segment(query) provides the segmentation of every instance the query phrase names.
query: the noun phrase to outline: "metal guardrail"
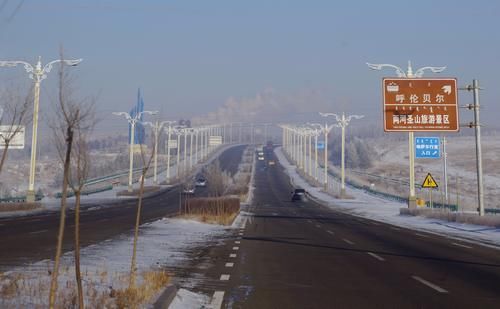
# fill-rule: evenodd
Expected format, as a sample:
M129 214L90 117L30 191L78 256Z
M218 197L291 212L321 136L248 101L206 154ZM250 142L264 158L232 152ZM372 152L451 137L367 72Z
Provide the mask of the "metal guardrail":
M26 196L24 195L22 196L11 197L5 198L0 198L0 204L3 203L22 203L26 202ZM35 201L38 201L40 200L45 196L37 194L36 196L35 194Z

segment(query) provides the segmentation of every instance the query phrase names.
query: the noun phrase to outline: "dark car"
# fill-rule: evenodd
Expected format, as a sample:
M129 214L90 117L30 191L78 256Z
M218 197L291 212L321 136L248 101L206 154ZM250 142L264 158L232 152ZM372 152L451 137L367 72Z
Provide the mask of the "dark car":
M195 183L195 186L198 187L205 187L206 185L206 179L204 178L198 178Z
M306 193L305 189L300 188L296 188L292 193L291 201L304 201L306 197Z

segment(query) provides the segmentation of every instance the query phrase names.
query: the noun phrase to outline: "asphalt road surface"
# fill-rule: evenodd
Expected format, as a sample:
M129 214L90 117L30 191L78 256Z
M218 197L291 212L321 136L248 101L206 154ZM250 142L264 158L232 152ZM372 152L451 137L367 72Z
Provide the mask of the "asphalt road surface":
M46 212L48 213L12 218L0 218L0 271L16 266L54 257L59 221L59 212ZM81 243L82 247L97 243L117 236L123 233L131 232L135 223L137 204L137 199L120 199L103 205L86 203L82 206L81 219ZM146 223L177 214L179 207L179 187L172 187L152 194L143 199L143 207L141 217L141 223ZM63 253L74 249L74 214L73 210L68 210L67 214ZM238 164L245 146L237 146L224 151L220 156L231 158L231 160L221 160L221 167L232 169Z
M207 279L200 289L207 293L209 288L222 302L223 308L500 308L500 251L478 245L393 226L353 216L329 209L310 200L305 202L290 202L292 186L280 166L276 166L265 169L258 168L255 177L256 189L252 209L253 215L244 229L239 230L222 245L209 251L213 266L205 271L204 275Z

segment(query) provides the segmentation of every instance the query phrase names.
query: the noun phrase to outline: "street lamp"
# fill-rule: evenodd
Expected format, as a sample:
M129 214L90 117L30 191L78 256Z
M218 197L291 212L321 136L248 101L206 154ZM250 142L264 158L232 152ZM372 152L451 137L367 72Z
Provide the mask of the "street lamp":
M165 123L168 123L167 134L167 161L166 180L168 184L170 181L170 151L171 135L174 131L172 127L171 128L171 124L177 122L175 121L165 121Z
M328 154L327 156L328 150L328 133L330 132L334 125L329 126L327 122L325 120L325 124L323 129L324 137L324 142L325 146L324 151L324 190L326 191L328 188ZM328 113L323 113L319 113L322 117L326 117L331 116L336 114Z
M160 122L156 121L155 123L149 122L141 122L145 125L146 125L150 126L153 130L155 138L154 139L154 173L153 182L156 186L157 182L157 154L158 142L159 132L167 122L169 125L176 121L164 121Z
M133 156L133 152L135 133L135 126L137 122L140 122L140 117L141 119L142 114L156 115L159 111L142 111L135 114L133 118L129 113L125 112L114 112L111 114L118 116L124 116L128 122L131 126L130 148L129 151L129 175L128 188L128 192L132 192L132 184Z
M429 70L433 73L440 73L446 69L446 66L442 67L438 67L426 66L419 69L414 73L413 72L410 61L408 61L408 68L406 73L400 67L390 64L376 64L366 63L368 67L374 70L381 70L385 67L391 68L395 69L398 77L403 78L419 78L423 76L425 70ZM409 141L409 162L410 184L410 189L408 201L408 208L416 208L415 183L415 179L414 162L415 156L414 135L414 131L408 132Z
M316 128L313 130L313 134L315 138L315 178L317 182L318 180L318 137L321 132L322 128L322 125L318 123L307 123L312 127L317 127L321 128L319 130Z
M35 196L34 183L35 175L36 154L37 144L37 138L38 116L39 105L40 83L46 78L48 73L52 70L52 66L57 63L70 66L77 66L83 59L76 59L72 60L64 59L59 59L49 62L43 67L41 63L41 57L39 57L37 62L34 66L27 62L23 61L0 61L0 67L14 67L19 64L23 65L27 73L29 73L29 78L35 81L34 92L34 103L33 122L32 141L31 152L30 169L29 182L27 194L27 202L35 202Z
M352 119L362 119L365 115L350 115L346 117L344 113L340 116L332 113L331 115L335 117L337 122L336 126L341 128L342 135L341 144L341 188L340 197L344 199L346 191L345 188L345 130L348 125Z

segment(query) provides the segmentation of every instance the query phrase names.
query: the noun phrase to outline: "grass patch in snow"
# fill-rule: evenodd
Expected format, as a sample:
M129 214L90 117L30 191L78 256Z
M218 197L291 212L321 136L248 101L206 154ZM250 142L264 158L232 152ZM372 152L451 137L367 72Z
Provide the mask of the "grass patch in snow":
M420 209L416 209L400 208L400 214L404 215L419 216L428 218L444 220L444 221L478 225L500 228L500 216L492 215L488 215L480 217L476 214L472 214L452 212L448 210L436 209L430 209L424 208Z

